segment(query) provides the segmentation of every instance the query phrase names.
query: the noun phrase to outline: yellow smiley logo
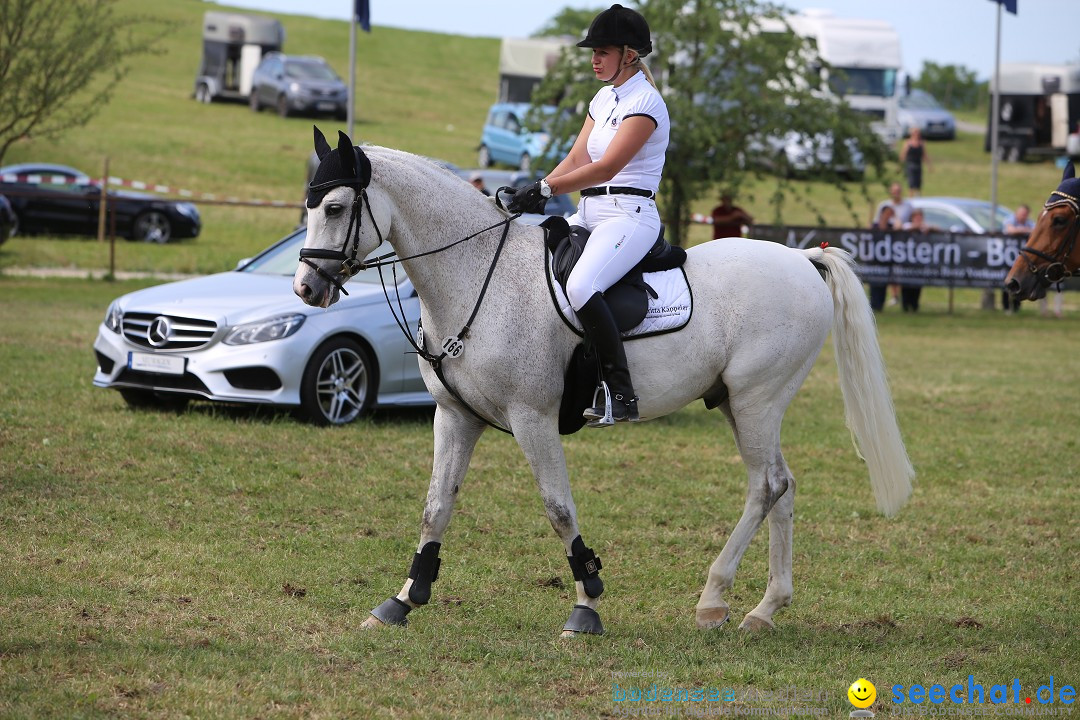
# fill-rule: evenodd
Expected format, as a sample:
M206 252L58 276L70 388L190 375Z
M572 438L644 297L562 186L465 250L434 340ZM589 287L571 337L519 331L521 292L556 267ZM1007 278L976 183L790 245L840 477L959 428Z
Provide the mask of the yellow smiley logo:
M848 696L849 700L854 707L861 709L867 708L875 702L876 698L876 688L872 683L863 678L859 678L848 688Z

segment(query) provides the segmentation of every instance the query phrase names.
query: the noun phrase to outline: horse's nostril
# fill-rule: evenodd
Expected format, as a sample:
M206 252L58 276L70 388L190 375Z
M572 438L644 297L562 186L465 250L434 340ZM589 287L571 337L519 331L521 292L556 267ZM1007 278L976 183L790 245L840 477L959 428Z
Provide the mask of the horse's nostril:
M1014 278L1005 283L1005 289L1012 294L1018 294L1020 290L1020 285L1019 281Z
M312 289L306 284L301 284L301 298L305 300L309 300L312 296Z

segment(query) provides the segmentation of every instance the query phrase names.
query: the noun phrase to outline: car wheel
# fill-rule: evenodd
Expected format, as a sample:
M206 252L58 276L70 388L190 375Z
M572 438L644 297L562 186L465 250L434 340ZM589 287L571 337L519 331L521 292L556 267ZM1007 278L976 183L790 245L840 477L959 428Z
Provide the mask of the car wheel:
M159 394L152 391L129 388L122 388L119 392L129 408L136 410L158 410L172 412L181 412L186 408L190 399L186 397Z
M195 96L197 101L206 104L212 103L212 97L208 85L204 83L201 83L197 86Z
M336 337L326 342L315 351L304 372L301 384L301 414L307 420L317 425L342 425L352 422L369 411L374 403L377 390L377 369L369 352L355 340L345 337Z
M277 111L280 117L286 118L290 116L290 111L287 97L283 94L278 97L277 104Z
M261 111L261 106L258 99L257 94L255 89L253 88L249 97L249 106L252 111L257 113Z
M523 153L520 159L519 166L520 171L525 172L531 172L532 168L532 160L528 153Z
M132 239L163 244L168 242L171 237L171 224L165 214L159 211L151 210L142 213L136 217L132 229Z
M490 152L485 145L481 145L478 152L478 166L482 168L490 167L492 163Z

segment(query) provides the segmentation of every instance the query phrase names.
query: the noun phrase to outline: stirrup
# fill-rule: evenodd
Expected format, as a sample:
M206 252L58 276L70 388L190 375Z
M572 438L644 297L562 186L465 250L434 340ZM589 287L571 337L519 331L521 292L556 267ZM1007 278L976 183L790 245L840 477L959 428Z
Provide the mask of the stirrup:
M582 413L588 427L608 427L613 425L617 422L639 422L640 418L638 413L636 396L627 401L623 401L621 395L614 396L621 407L620 410L626 410L624 415L621 411L617 416L613 411L612 395L606 382L602 381L594 392L593 407L587 409ZM604 398L602 406L599 402L599 396L602 391Z

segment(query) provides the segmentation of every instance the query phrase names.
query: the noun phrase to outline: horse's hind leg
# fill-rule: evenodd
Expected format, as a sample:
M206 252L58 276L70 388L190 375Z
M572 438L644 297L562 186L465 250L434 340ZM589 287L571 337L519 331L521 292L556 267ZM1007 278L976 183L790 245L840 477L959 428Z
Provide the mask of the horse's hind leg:
M427 603L430 598L431 586L438 574L441 541L450 521L455 501L466 473L475 445L486 425L463 412L446 409L440 406L436 410L434 424L434 447L433 468L422 521L420 541L409 572L409 576L399 594L378 606L362 624L363 628L373 628L385 625L406 625L408 613L414 608Z
M745 616L740 628L750 630L773 628L772 616L778 610L790 604L793 590L792 575L793 512L796 486L795 481L782 457L780 462L787 481L787 489L775 503L769 513L769 579L765 594L759 605Z
M728 404L721 406L731 423L739 450L747 468L748 484L747 496L742 515L721 552L709 569L708 578L696 608L696 624L701 629L717 628L729 620L730 609L722 595L732 587L739 563L761 524L778 503L789 508L794 496L794 484L780 451L779 437L781 420L786 401L763 411L741 413L732 411ZM784 577L777 578L775 588L771 580L769 588L776 593L766 593L766 598L782 599L781 606L790 598L790 527L787 533L787 598L783 598ZM782 533L777 533L774 546L771 532L770 555L784 560ZM772 609L767 612L761 607L755 617L771 626ZM742 627L753 630L758 626L744 622Z

